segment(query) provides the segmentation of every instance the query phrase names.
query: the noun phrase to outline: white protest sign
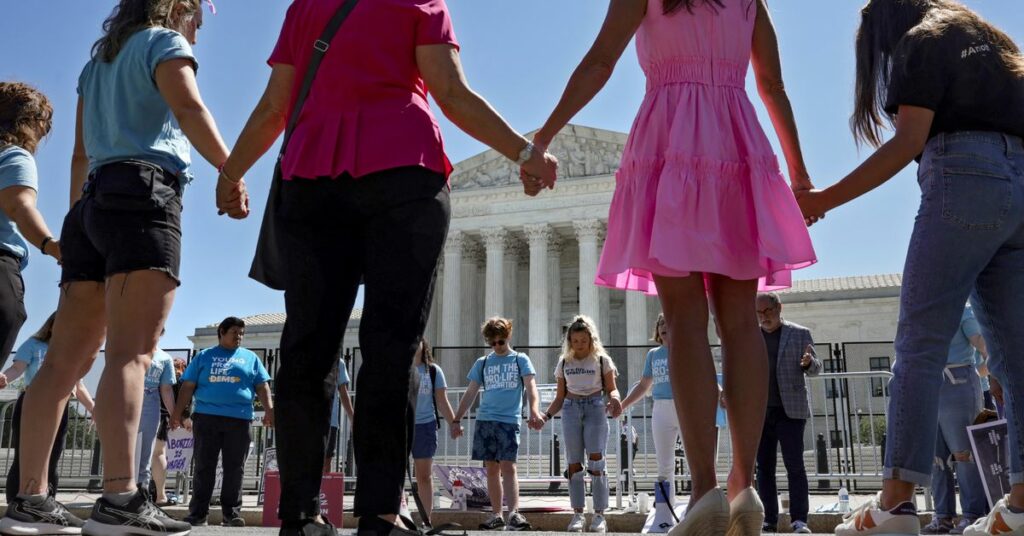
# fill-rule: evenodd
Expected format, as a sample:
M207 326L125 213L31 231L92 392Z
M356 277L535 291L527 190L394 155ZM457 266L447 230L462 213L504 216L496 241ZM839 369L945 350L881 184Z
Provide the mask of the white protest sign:
M192 432L188 431L183 428L168 431L167 452L167 473L172 474L176 473L187 474L190 466L195 444Z

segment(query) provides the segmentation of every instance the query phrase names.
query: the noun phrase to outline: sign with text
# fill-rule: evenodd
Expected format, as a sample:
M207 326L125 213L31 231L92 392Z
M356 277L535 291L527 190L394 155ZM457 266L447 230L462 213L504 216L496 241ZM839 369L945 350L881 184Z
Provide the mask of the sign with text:
M1010 491L1009 474L1008 440L1007 422L1004 418L991 422L967 427L975 461L979 469L983 485L990 505L994 504Z
M166 449L167 465L167 470L168 476L175 473L188 474L194 450L194 438L193 433L182 428L176 430L169 430Z

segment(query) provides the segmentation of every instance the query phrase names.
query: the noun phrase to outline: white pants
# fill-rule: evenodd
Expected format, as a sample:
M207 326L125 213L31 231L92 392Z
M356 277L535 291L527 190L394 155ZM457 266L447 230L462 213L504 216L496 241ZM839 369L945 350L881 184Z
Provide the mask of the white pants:
M672 480L675 472L675 448L680 432L674 401L670 399L655 399L652 414L652 431L657 461L659 480Z

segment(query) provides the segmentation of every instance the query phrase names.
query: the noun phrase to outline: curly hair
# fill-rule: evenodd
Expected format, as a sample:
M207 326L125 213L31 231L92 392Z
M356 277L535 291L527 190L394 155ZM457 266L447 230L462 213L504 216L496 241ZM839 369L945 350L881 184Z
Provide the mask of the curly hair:
M48 98L32 86L18 82L0 82L0 144L9 144L18 146L34 154L39 143L50 132L52 125L53 108Z
M500 317L492 317L485 322L481 327L481 333L485 339L489 340L503 337L507 339L511 336L513 328L512 320Z
M163 27L177 31L177 26L191 19L201 7L200 0L121 0L103 24L103 37L96 41L92 48L92 57L109 63L115 59L127 40L141 29L152 27ZM174 8L183 4L187 10L182 20L173 20Z

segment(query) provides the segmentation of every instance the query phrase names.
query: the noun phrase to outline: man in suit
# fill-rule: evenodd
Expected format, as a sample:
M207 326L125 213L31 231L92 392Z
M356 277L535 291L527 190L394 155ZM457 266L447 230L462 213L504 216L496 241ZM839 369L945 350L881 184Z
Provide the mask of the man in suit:
M805 376L815 376L821 372L822 362L816 357L810 332L807 328L782 320L782 302L776 293L761 293L756 298L756 310L768 352L769 368L769 389L765 422L757 455L757 489L765 508L764 532L777 532L778 518L778 504L776 480L777 446L781 444L782 454L788 477L792 531L796 533L810 533L807 523L809 504L807 476L803 458L804 444L803 440L805 425L810 413Z

